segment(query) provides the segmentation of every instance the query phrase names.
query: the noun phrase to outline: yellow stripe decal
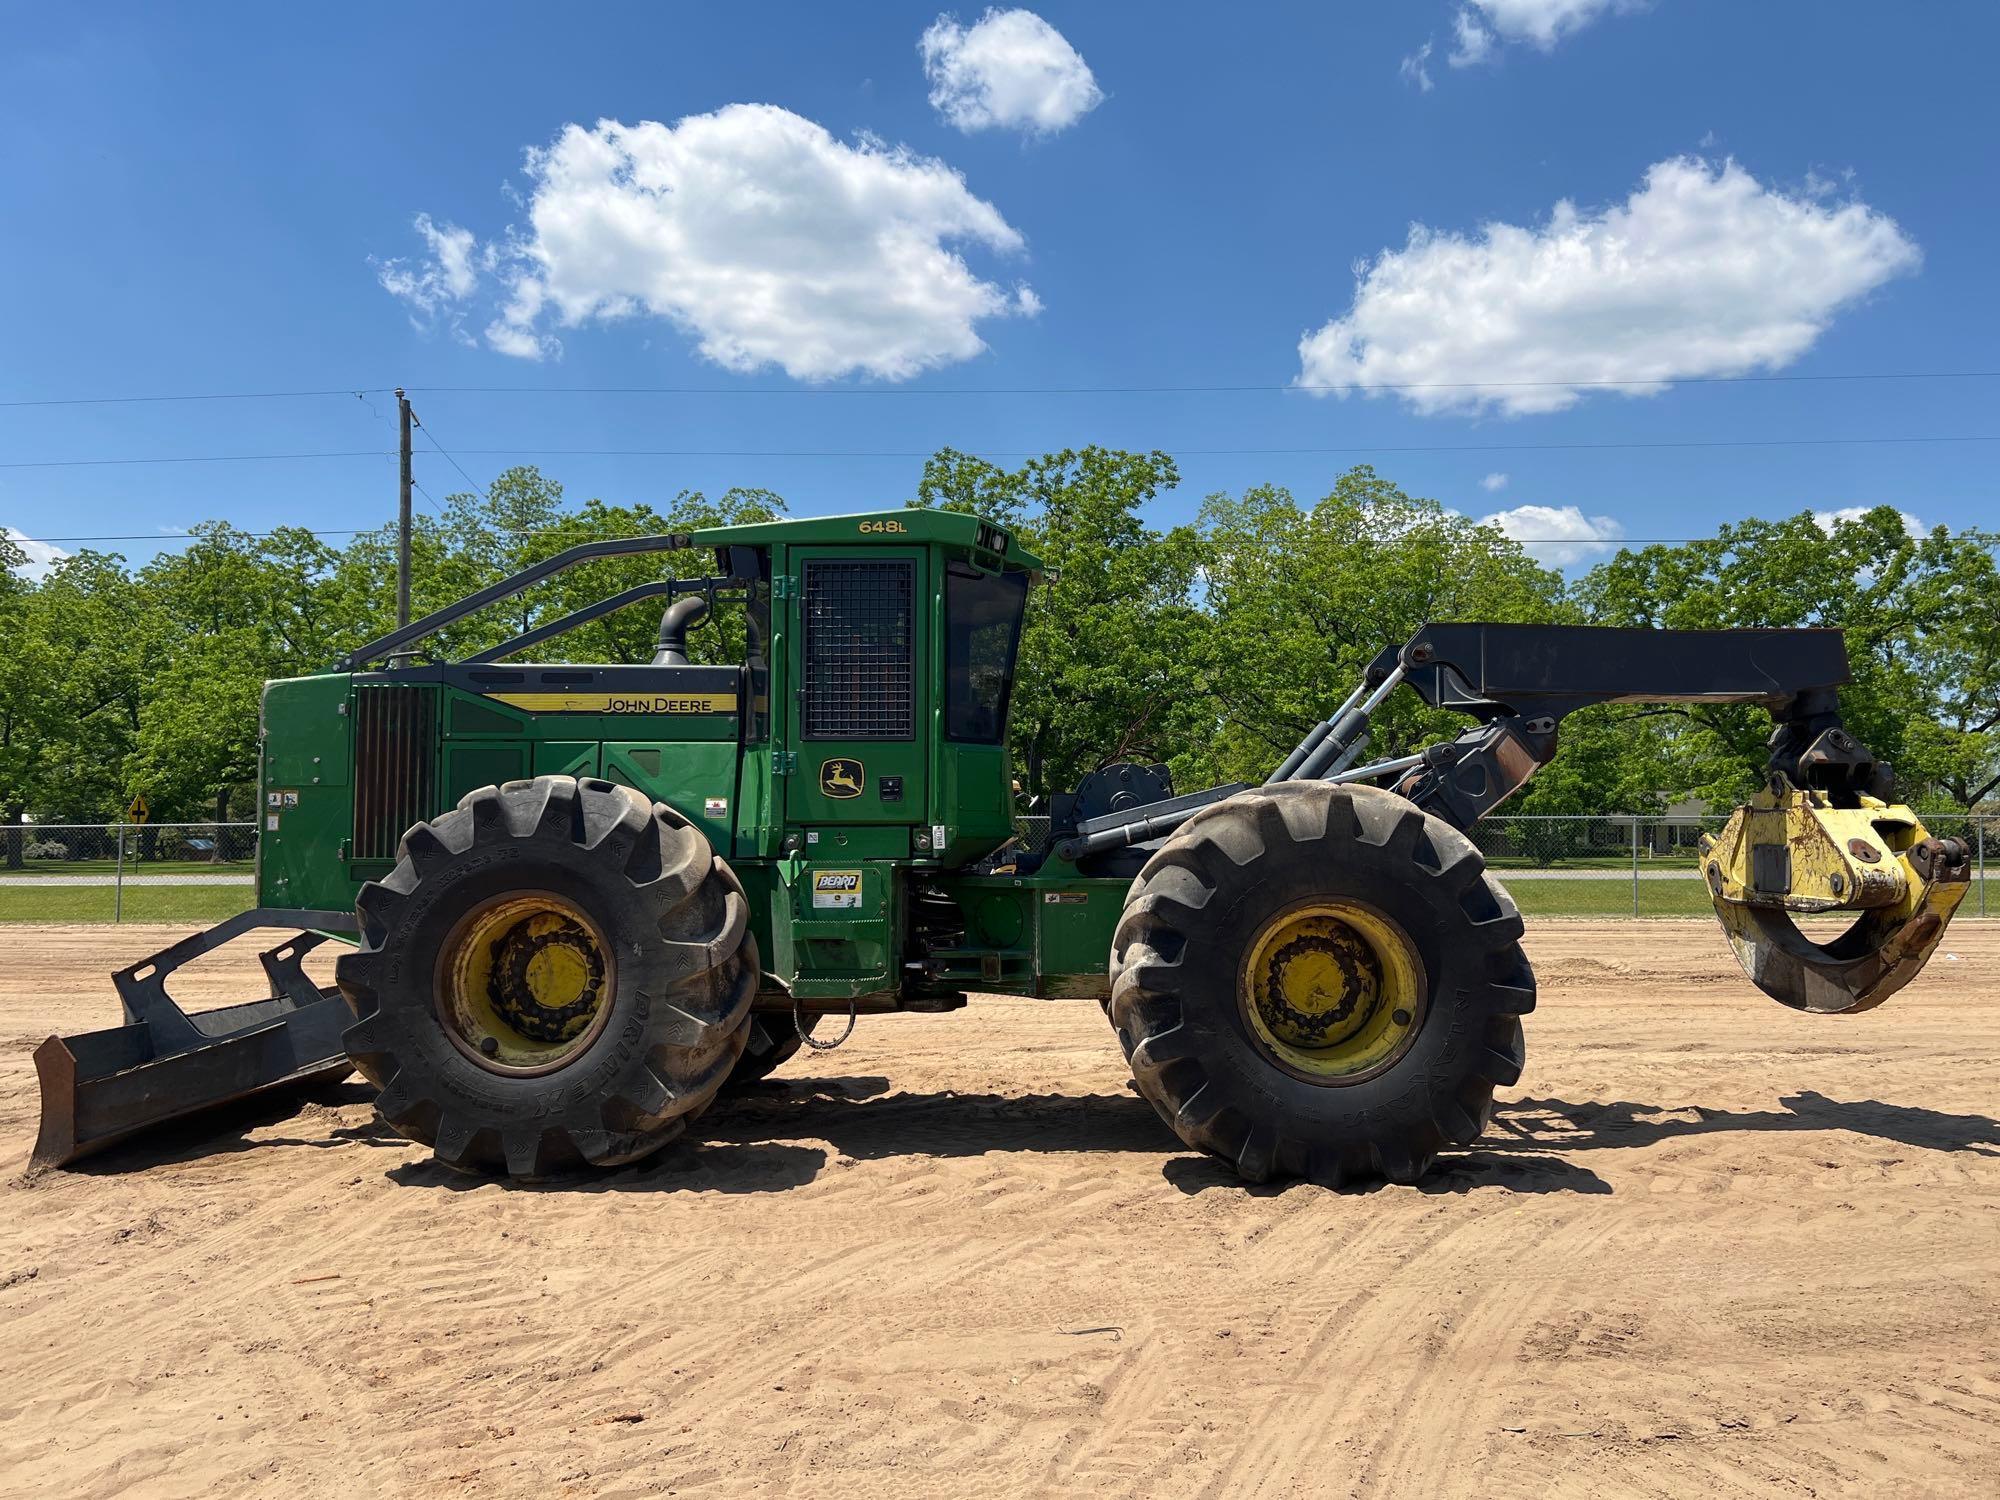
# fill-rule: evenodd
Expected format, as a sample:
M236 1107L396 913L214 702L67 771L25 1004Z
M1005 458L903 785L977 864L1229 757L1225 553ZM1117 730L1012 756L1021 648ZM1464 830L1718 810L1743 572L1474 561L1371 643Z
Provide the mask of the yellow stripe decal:
M737 694L655 694L567 692L488 693L494 701L531 712L619 715L624 714L658 715L663 714L734 714L737 709Z

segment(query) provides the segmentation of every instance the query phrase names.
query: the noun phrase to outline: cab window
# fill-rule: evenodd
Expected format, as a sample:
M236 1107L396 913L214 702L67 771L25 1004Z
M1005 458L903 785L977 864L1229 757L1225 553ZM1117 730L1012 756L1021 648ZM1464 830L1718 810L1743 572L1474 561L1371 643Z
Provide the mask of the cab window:
M948 566L946 584L946 736L954 741L993 744L1003 741L1028 582L1023 572L987 573L958 561Z

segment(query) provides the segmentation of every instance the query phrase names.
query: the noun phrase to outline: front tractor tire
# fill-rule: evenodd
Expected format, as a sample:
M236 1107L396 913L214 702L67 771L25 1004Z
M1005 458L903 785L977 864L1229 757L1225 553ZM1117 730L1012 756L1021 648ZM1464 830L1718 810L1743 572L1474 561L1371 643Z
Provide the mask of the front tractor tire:
M1446 1149L1475 1142L1488 1122L1494 1088L1516 1083L1524 1063L1521 1017L1535 1006L1535 986L1517 909L1465 835L1394 794L1367 786L1303 782L1261 787L1201 811L1155 852L1132 886L1114 938L1109 1012L1141 1093L1187 1145L1221 1158L1249 1181L1299 1176L1330 1186L1377 1178L1412 1183Z
M724 1084L724 1090L731 1091L762 1081L795 1056L805 1045L805 1038L815 1029L821 1017L815 1013L799 1017L788 1011L753 1012L746 1028L744 1049Z
M701 833L679 814L607 781L548 776L472 791L452 811L408 830L391 874L363 886L357 898L361 945L336 963L336 982L357 1018L343 1039L354 1066L380 1087L377 1110L390 1126L458 1170L533 1179L636 1161L670 1142L712 1099L741 1054L760 967L741 886Z

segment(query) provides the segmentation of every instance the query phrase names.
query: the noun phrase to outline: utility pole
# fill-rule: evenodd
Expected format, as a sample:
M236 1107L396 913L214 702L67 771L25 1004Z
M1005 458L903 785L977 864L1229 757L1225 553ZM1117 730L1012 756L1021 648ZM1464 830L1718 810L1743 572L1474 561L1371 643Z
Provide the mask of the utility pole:
M409 623L411 610L411 540L412 518L412 444L413 412L404 390L398 387L394 392L398 405L400 436L399 447L400 469L397 568L397 624L399 628Z

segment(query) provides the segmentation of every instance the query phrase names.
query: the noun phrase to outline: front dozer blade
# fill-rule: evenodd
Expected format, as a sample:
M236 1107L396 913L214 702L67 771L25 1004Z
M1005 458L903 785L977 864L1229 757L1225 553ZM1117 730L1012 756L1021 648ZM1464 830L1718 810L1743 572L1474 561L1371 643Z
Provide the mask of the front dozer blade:
M1768 788L1735 812L1719 836L1703 839L1701 869L1728 940L1746 974L1766 995L1795 1010L1850 1015L1877 1007L1921 972L1970 886L1970 852L1963 840L1933 838L1911 809L1860 796L1856 807L1834 808L1825 794L1798 789L1776 776ZM1820 942L1800 930L1793 914L1859 914L1839 935Z
M126 1015L124 1025L68 1037L49 1036L33 1054L41 1089L41 1122L28 1168L33 1172L63 1165L145 1130L235 1100L283 1087L339 1080L351 1070L340 1035L353 1018L336 988L316 986L304 973L300 962L331 933L355 930L351 912L260 909L245 912L112 975ZM180 966L252 930L294 928L295 936L258 955L271 985L268 997L190 1015L167 993L166 980Z

